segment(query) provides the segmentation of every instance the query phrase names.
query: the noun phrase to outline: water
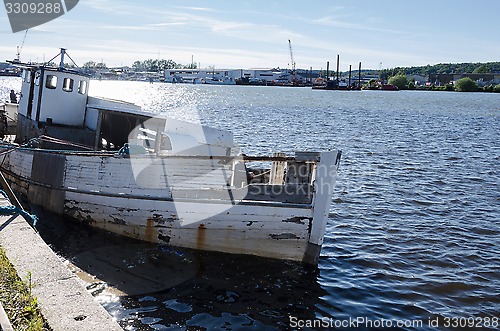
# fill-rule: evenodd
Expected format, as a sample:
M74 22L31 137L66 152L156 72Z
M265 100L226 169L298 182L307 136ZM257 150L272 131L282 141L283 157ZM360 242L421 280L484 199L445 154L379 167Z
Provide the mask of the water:
M493 317L500 318L500 142L500 94L435 92L317 91L306 88L174 85L128 82L92 82L90 93L135 102L154 112L232 130L236 140L247 154L269 154L276 151L321 150L337 147L344 150L319 267L311 268L295 263L212 253L187 252L199 265L197 275L181 284L157 293L122 298L102 295L97 297L126 330L298 330L298 320L311 324L309 329L332 329L336 325L368 330L390 326L389 321L395 329L431 329L438 317L443 329L458 330L467 325L483 326L482 330L495 328ZM406 323L406 327L396 327L397 321ZM357 319L360 323L348 325L349 320Z

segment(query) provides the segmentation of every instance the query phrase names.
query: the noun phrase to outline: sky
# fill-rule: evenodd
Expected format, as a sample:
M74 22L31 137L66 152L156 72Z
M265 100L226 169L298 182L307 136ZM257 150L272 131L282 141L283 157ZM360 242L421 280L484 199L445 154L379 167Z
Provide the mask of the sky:
M0 11L0 61L15 58L17 46L22 46L20 61L47 61L57 55L61 47L66 48L72 59L80 66L89 61L103 62L109 67L131 65L135 60L158 59L169 59L182 64L190 64L192 60L203 68L291 68L289 39L292 45L293 57L297 68L325 69L328 60L332 69L335 65L337 54L340 54L340 69L357 68L359 61L365 69L390 68L445 63L480 62L500 61L500 35L498 29L499 0L468 1L428 0L411 1L399 0L359 0L355 1L319 0L184 0L180 1L162 0L80 0L76 7L59 18L24 32L12 33L5 8Z

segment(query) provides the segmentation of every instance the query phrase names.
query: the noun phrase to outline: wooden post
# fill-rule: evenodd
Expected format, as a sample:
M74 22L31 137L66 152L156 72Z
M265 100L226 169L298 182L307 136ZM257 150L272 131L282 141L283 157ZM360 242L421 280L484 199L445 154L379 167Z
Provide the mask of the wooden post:
M283 185L285 177L284 176L286 161L273 161L271 167L270 175L269 184L274 185ZM287 155L284 153L273 153L273 157L284 157Z
M351 86L351 77L352 65L349 65L349 76L348 87L350 90Z

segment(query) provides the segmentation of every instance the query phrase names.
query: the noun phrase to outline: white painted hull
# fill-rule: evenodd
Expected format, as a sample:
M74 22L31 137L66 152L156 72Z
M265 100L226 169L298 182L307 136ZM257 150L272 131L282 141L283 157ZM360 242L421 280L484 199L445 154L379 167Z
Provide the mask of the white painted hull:
M294 157L276 156L267 159L237 156L240 152L234 142L233 134L228 131L172 119L160 114L145 112L138 106L126 102L88 96L89 78L73 70L64 69L65 49L61 49L59 68L24 64L16 130L16 143L36 145L42 149L19 148L14 145L0 145L0 154L5 157L0 163L0 167L15 190L26 195L29 201L56 213L74 218L100 228L143 240L199 249L248 254L316 263L323 242L340 152L296 152ZM253 178L246 167L246 161L270 164L270 169L265 177ZM54 151L60 148L73 151ZM109 154L102 150L115 150ZM88 149L93 152L77 152Z
M198 178L205 183L206 190L195 190L197 178L189 168L190 161L175 170L179 172L169 178L170 182L179 180L174 191L169 188L166 177L157 176L156 187L141 187L140 176L134 176L130 159L118 158L100 153L54 153L33 149L17 149L7 153L1 167L8 180L12 183L13 189L26 195L30 201L56 213L68 216L102 229L142 240L190 248L240 254L251 254L266 257L316 263L323 239L339 156L336 152L325 153L324 158L330 163L326 191L311 197L290 197L286 195L262 193L248 195L248 191L234 188L228 191L227 187L218 187L217 181L211 179L216 173ZM148 162L150 167L146 174L155 176L165 169L145 157L139 162ZM223 167L222 173L226 174L228 165ZM265 186L255 186L261 191Z

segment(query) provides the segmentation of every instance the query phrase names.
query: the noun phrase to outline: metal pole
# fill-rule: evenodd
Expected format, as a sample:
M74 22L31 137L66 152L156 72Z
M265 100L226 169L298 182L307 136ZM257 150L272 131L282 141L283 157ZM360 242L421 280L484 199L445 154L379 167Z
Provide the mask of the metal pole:
M361 62L359 62L358 78L358 86L361 87Z
M336 79L338 83L339 81L339 55L337 55L337 66Z
M1 171L0 172L0 183L3 188L4 189L12 204L21 209L22 210L24 210L23 207L13 192L10 186L6 180L6 179Z

